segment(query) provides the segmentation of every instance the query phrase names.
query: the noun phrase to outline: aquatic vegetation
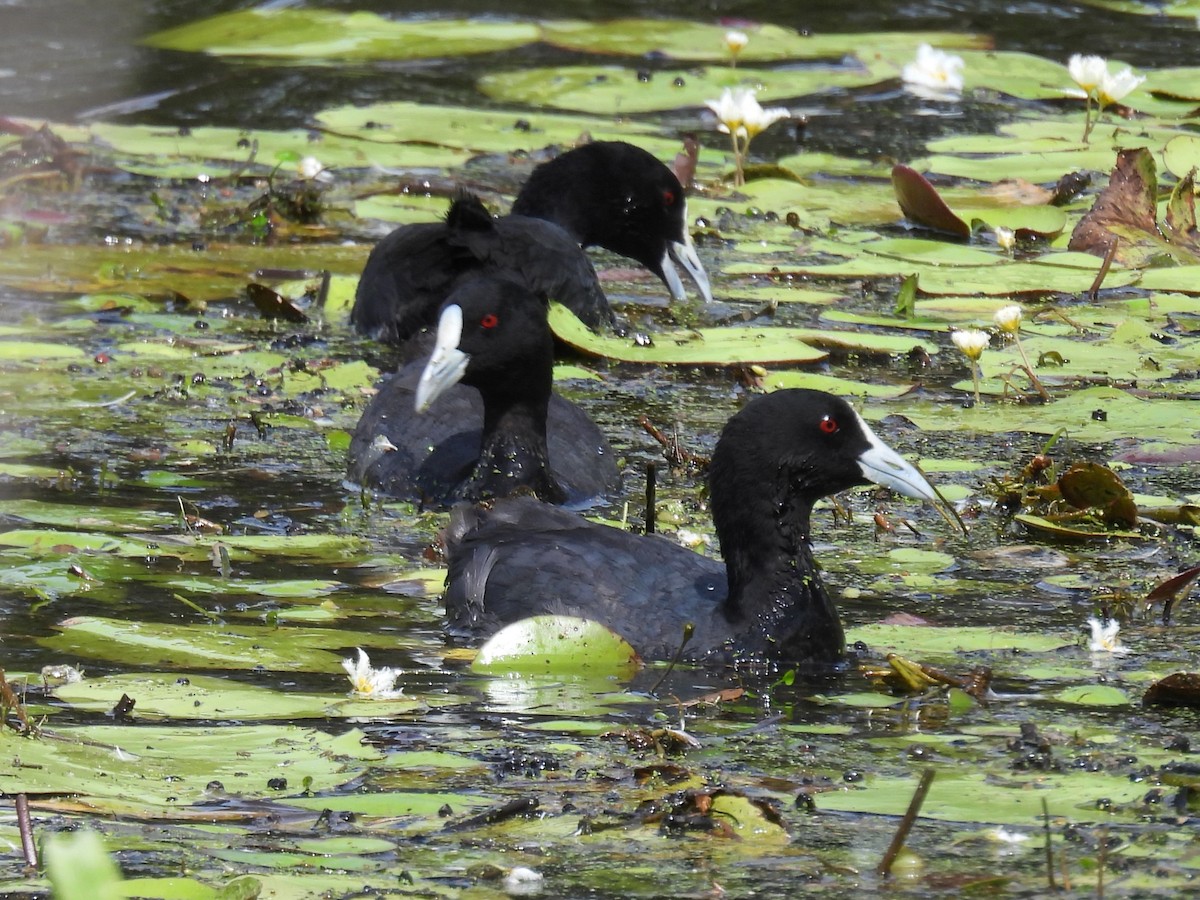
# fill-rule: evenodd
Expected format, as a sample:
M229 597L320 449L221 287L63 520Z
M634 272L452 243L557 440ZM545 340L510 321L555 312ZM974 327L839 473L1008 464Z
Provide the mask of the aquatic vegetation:
M545 895L789 892L802 877L830 892L859 893L926 768L937 772L910 841L924 892L948 897L997 884L1031 895L1046 890L1045 854L1088 889L1104 871L1107 897L1189 889L1194 839L1178 825L1193 782L1178 711L1200 695L1178 649L1192 624L1197 521L1195 400L1200 329L1192 170L1200 151L1186 116L1200 101L1200 69L1184 66L1084 74L1088 109L1108 108L1081 146L1070 64L989 46L986 34L813 32L747 22L731 44L728 24L663 20L416 19L294 8L243 10L149 39L152 45L245 60L230 65L266 81L275 66L354 64L390 74L416 60L471 53L478 65L447 102L342 100L288 129L2 120L5 204L0 213L0 394L7 419L0 449L0 591L6 660L1 790L26 794L39 838L49 819L95 827L128 871L123 893L336 895L401 888L439 895L539 886ZM389 358L345 324L368 246L394 223L437 220L457 183L470 180L500 212L544 149L592 138L631 140L668 162L726 93L823 113L760 140L748 184L728 184L726 138L702 136L689 205L698 251L716 274L714 309L663 308L657 287L600 260L605 288L631 326L620 335L594 335L556 307L553 327L578 353L555 377L611 432L629 487L607 516L628 528L654 521L704 546L705 500L695 465L668 469L638 417L657 422L676 459L698 461L747 392L803 385L839 392L947 488L973 533L954 537L930 513L865 490L820 507L823 563L865 667L903 669L908 688L853 672L815 685L790 672L732 685L713 673L640 667L617 637L558 621L533 623L483 652L451 645L441 631L438 515L348 489L342 480L349 433ZM960 95L930 141L892 142L914 102L896 89L921 42L962 60L941 73ZM986 372L964 380L953 335L994 330ZM1089 613L1123 623L1097 656L1078 626ZM658 514L644 511L645 463L658 463ZM11 867L3 890L47 892L50 886ZM348 656L371 696L349 696L341 662ZM535 68L508 63L535 42L552 49ZM403 671L404 693L386 698L375 673ZM18 848L21 829L11 811L0 816L0 836ZM1043 404L1018 373L1022 368L1054 398ZM853 148L829 123L855 125Z

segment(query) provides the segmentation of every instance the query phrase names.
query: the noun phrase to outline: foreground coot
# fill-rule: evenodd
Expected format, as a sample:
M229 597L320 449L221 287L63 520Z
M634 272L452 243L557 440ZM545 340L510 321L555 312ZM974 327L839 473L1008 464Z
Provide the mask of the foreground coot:
M601 432L582 410L552 392L553 338L546 320L546 305L520 285L506 279L487 277L464 282L447 298L438 321L435 346L427 364L413 363L386 381L363 413L351 441L349 475L356 482L396 497L436 505L501 497L523 490L549 502L584 505L614 491L620 482L614 456Z
M711 509L725 564L698 555L660 536L640 536L592 523L566 511L517 498L487 507L456 506L446 538L449 569L445 602L451 633L484 636L517 619L544 613L563 613L598 620L624 636L646 658L670 658L683 641L686 624L695 628L683 654L687 659L716 663L767 660L825 665L838 661L844 650L844 637L838 614L820 579L811 551L810 516L813 504L821 497L872 481L913 497L932 500L937 496L921 474L883 443L845 401L821 391L785 390L754 399L728 422L719 440L710 469Z

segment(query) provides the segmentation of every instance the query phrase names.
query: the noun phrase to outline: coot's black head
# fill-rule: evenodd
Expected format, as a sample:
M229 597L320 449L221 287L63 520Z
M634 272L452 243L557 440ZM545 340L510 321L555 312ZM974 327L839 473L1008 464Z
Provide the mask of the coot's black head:
M551 220L565 229L583 246L599 246L639 262L664 280L676 300L684 298L684 288L675 267L676 262L685 269L706 301L712 299L708 276L696 253L687 225L687 208L684 189L672 171L649 152L625 142L593 142L581 146L535 168L514 204L512 213Z
M710 467L710 489L714 523L728 561L732 555L726 544L748 541L766 526L782 525L786 541L807 541L810 507L819 499L854 486L875 482L917 499L936 500L936 494L923 476L876 436L855 410L844 400L824 392L812 390L784 390L753 399L728 422L721 435Z
M416 409L423 412L444 391L459 381L477 388L487 396L507 396L524 400L546 400L551 390L553 355L553 337L548 325L546 304L522 285L501 277L481 277L464 283L452 292L442 306L437 325L435 347L419 382L416 394Z

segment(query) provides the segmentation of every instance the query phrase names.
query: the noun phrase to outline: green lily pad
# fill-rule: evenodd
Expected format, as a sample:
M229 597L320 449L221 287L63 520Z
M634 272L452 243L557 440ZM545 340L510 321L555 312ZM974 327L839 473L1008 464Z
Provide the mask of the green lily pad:
M148 817L178 814L181 809L210 798L210 783L219 782L223 793L246 798L266 798L300 793L304 790L327 791L361 774L366 761L380 758L379 752L361 744L362 733L353 731L334 737L316 730L279 725L200 727L106 725L56 728L53 736L19 742L22 766L0 773L0 789L9 794L46 791L83 796L95 811L113 809ZM216 745L228 752L213 753Z
M583 53L601 53L624 56L662 55L678 59L716 61L729 58L724 37L729 28L721 25L679 20L625 18L598 22L566 20L554 20L543 23L543 39L553 45ZM915 54L916 45L924 43L951 49L989 46L987 36L947 32L883 32L860 34L803 34L793 29L762 23L747 23L736 27L750 39L737 58L744 61L775 61L789 59L836 59L857 54L865 56Z
M869 85L897 74L895 69L872 62L870 66L819 65L779 72L721 67L653 72L648 79L636 70L619 66L592 65L518 69L486 75L477 82L479 90L496 101L612 115L701 107L709 100L717 100L725 89L743 87L756 89L760 103L774 102L789 98Z
M12 362L25 363L69 359L77 359L85 356L85 352L80 348L64 344L40 341L10 340L0 340L0 364Z
M893 652L916 659L926 655L952 655L964 652L979 652L1006 653L1016 650L1028 653L1045 652L1071 645L1074 641L1043 633L1021 631L1013 628L900 626L875 624L847 629L847 642L863 641L877 654Z
M298 693L202 675L179 675L148 674L116 675L61 685L54 690L55 697L77 709L106 713L115 707L124 694L137 701L132 715L138 719L281 720L366 715L369 709L382 716L408 711L421 706L421 701L408 697L366 702L347 697Z
M1052 434L1062 428L1073 441L1103 442L1125 437L1175 444L1190 444L1196 441L1197 426L1194 421L1194 409L1189 401L1161 399L1150 401L1137 398L1115 387L1092 387L1075 391L1050 404L1039 406L1018 405L1000 402L983 403L971 409L964 409L957 405L914 402L904 412L921 429L979 431L991 433L1024 432Z
M323 10L273 7L234 11L151 35L143 42L155 48L223 55L299 59L329 58L338 60L430 58L488 52L513 48L536 41L540 33L534 24L468 19L397 20L362 11L342 13Z
M1061 690L1055 693L1055 698L1063 702L1075 705L1108 707L1129 705L1131 701L1124 691L1111 685L1078 685Z
M1144 785L1131 784L1126 777L1111 777L1099 781L1082 773L1039 773L1013 777L1006 785L999 785L985 772L941 767L921 809L922 817L943 821L1018 825L1041 828L1044 801L1052 815L1070 815L1072 819L1085 818L1089 809L1093 818L1103 818L1105 814L1096 811L1096 802L1103 797L1115 804L1131 803L1145 794ZM868 780L862 787L820 794L815 802L819 809L901 816L912 798L917 778L913 777L879 777Z
M486 674L529 674L610 675L626 678L640 667L641 661L633 647L609 628L595 621L560 615L543 615L520 620L502 628L481 647L472 664L473 671Z
M628 140L665 159L669 159L678 151L679 141L662 137L662 129L649 122L537 111L510 112L398 101L364 106L335 107L318 113L317 120L325 130L368 144L405 144L403 151L431 144L472 154L480 152L504 153L556 144L572 146L586 134L597 140Z
M930 352L937 352L937 346L909 338L884 335L776 327L715 328L652 334L648 346L634 340L595 334L587 329L566 308L553 304L549 321L557 337L582 352L624 362L660 364L729 366L750 363L800 363L822 361L829 354L814 347L822 347L841 352L856 352L886 355L907 353L919 346Z
M261 669L270 672L329 672L339 669L339 655L349 647L395 647L396 638L341 630L284 626L216 625L207 622L194 625L140 622L85 616L66 620L57 626L58 633L41 639L41 645L69 659L119 660L124 664L139 664L157 668L250 670Z
M763 380L764 387L770 390L797 388L820 390L846 397L886 399L896 399L911 390L912 386L908 384L872 384L817 372L795 371L770 371Z

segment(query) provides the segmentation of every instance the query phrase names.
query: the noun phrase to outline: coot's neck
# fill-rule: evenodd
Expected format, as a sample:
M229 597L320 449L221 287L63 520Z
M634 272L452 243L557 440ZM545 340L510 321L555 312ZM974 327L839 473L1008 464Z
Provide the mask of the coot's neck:
M844 649L844 634L837 611L822 582L813 557L810 540L810 523L813 500L794 489L775 493L781 497L769 512L760 508L762 516L741 515L727 525L718 522L729 588L724 611L737 633L730 648L735 654L822 663L839 661ZM714 516L719 510L714 502Z
M527 488L543 501L557 503L565 502L566 494L550 472L546 434L550 388L548 383L543 391L539 389L533 396L526 394L515 396L499 384L481 389L484 402L484 421L479 459L472 472L456 492L461 498L475 501L509 495L521 488Z

